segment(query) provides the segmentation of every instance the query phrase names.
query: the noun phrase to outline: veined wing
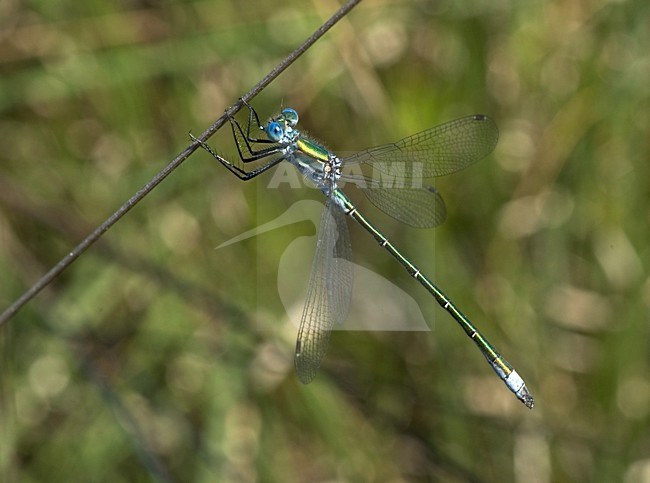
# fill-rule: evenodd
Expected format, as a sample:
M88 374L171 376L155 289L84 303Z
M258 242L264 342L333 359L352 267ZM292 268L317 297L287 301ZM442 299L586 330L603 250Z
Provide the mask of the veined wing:
M306 385L313 380L326 353L331 331L335 323L341 324L347 316L351 297L352 279L351 247L348 228L344 213L328 198L321 219L317 238L318 240L307 290L307 297L300 325L296 344L295 365L300 381Z
M380 210L401 222L416 228L431 228L442 224L446 218L446 207L442 198L434 187L422 187L420 188L367 188L362 190L366 197Z
M399 221L415 228L431 228L442 224L446 218L446 207L442 198L435 188L430 186L408 186L411 182L407 180L388 180L389 183L382 183L383 179L375 179L356 173L342 173L340 181L346 184L353 184L363 191L364 195L380 210Z
M396 142L368 149L355 154L343 160L343 164L354 163L366 164L383 173L387 173L398 178L409 179L418 176L426 178L447 175L465 168L486 156L495 148L498 138L498 127L488 116L478 114L457 119L410 136Z

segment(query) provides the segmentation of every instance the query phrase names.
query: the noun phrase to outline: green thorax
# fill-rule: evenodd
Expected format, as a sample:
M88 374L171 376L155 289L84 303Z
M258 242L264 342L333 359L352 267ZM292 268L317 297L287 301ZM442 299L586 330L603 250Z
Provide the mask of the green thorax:
M330 152L326 148L319 144L315 142L304 137L300 137L296 142L296 145L299 150L305 154L311 157L319 160L325 162L329 160Z

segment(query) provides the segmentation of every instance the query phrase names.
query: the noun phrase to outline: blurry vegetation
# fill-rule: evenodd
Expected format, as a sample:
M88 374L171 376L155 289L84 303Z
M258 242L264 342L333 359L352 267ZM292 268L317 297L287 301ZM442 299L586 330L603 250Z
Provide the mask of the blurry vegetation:
M315 190L266 189L271 174L244 184L199 151L2 330L1 481L489 481L650 481L650 280L650 148L650 3L638 2L365 1L253 102L262 116L289 104L301 113L301 125L336 150L348 151L394 140L452 118L481 111L496 119L502 134L494 155L460 174L436 181L448 204L449 220L434 232L406 229L368 208L369 215L462 307L526 379L538 403L531 413L509 393L451 319L360 229L350 226L357 262L386 276L417 299L433 332L335 332L320 376L306 388L296 380L292 360L296 332L277 296L277 269L280 256L295 237L313 235L314 227L304 222L215 251L214 246L278 216L299 198L320 199ZM4 308L188 144L188 130L199 133L338 8L332 0L138 2L3 0L0 9L0 303ZM235 153L227 127L210 140L221 153Z

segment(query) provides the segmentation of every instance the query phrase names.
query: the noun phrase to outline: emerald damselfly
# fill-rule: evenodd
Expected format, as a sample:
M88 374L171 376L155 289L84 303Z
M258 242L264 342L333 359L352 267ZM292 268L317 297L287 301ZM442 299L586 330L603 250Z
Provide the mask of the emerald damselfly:
M489 117L479 114L456 119L405 138L397 142L371 148L342 159L296 128L300 116L293 108L282 109L281 113L262 125L256 111L244 101L249 113L245 130L236 119L228 116L240 159L243 164L254 163L257 167L247 170L219 155L206 143L192 136L210 154L240 179L247 180L254 178L284 160L294 165L303 176L324 193L326 200L317 237L318 241L307 289L307 296L298 332L295 354L295 365L300 381L306 384L314 379L326 352L331 331L335 324L341 324L347 316L350 303L352 284L351 243L345 216L350 216L358 223L420 283L453 318L474 342L496 373L519 400L532 410L534 400L521 377L449 298L375 226L360 212L339 186L343 182L352 182L358 185L373 204L391 217L414 227L435 227L446 219L446 209L440 194L433 188L410 182L415 177L430 178L450 174L471 165L491 153L498 141L498 128ZM398 186L384 186L362 173L364 168L370 168L376 173L390 173L392 181L399 180ZM250 132L253 125L266 135L262 139ZM348 173L343 168L355 166L361 169Z

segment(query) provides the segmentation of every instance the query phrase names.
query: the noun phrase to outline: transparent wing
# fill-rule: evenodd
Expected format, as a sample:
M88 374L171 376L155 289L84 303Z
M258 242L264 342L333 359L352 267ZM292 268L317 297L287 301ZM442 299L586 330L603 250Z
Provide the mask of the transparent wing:
M326 352L331 331L335 323L341 324L347 316L351 297L352 279L351 247L348 228L344 213L328 198L321 219L318 235L318 240L307 290L307 297L300 325L296 344L295 365L300 381L305 384L311 382L315 376Z
M442 224L446 218L446 207L442 198L434 187L422 187L420 188L367 188L362 190L366 197L380 210L399 221L415 228L431 228Z
M488 116L478 114L457 119L410 136L396 142L368 149L355 154L343 160L344 164L359 163L368 165L382 173L388 173L399 178L408 179L418 176L426 178L446 175L465 168L486 156L495 148L498 138L498 127Z

